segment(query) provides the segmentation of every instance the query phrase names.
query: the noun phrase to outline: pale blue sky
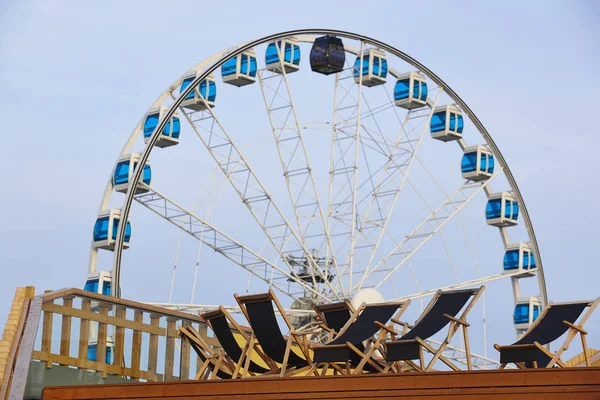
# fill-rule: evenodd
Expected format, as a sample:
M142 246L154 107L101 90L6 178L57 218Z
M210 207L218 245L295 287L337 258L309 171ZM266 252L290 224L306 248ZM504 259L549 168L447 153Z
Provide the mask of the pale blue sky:
M424 63L457 91L483 121L504 154L522 190L535 227L544 261L550 299L555 301L594 298L600 295L597 255L598 199L598 163L593 161L600 146L598 130L593 121L598 112L600 45L598 47L600 7L596 1L562 1L503 2L465 1L379 2L380 8L367 13L364 2L187 2L107 2L9 1L0 3L0 110L4 131L0 157L0 171L4 179L0 204L5 213L0 236L0 322L5 320L15 286L34 285L38 291L83 285L86 276L91 229L106 179L126 137L157 95L178 76L203 59L234 44L283 30L312 27L336 28L361 33L394 45ZM590 321L590 346L600 348L600 315ZM149 297L142 291L129 297Z

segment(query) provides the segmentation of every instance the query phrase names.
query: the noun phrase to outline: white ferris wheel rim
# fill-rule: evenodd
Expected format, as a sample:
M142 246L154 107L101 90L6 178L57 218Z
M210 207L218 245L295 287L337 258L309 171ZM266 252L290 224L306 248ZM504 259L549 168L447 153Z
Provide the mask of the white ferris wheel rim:
M540 292L540 299L543 306L547 305L547 296L542 261L535 234L524 200L512 173L505 160L490 134L468 105L446 84L436 75L422 64L396 48L374 39L361 35L349 32L325 29L305 29L278 33L236 46L230 49L216 54L197 65L195 69L202 68L202 72L179 95L155 130L160 133L185 98L198 84L221 66L229 59L257 46L275 40L302 35L330 35L359 41L362 43L374 46L401 59L415 68L441 88L461 109L475 126L493 153L499 166L507 179L513 194L520 207L522 216L528 235L531 248L536 257L536 271ZM119 224L113 259L112 284L113 295L118 295L117 289L120 284L120 271L126 224ZM129 185L121 212L121 220L127 221L135 193L135 185ZM153 133L140 156L139 165L144 165L147 161L151 152L160 135ZM141 132L143 117L125 144L120 155L128 153L134 142ZM180 83L182 78L181 76L152 104L151 109L163 103ZM112 172L101 203L100 210L105 209L112 194ZM97 250L92 247L90 258L90 271L95 270L95 261ZM130 181L138 182L143 171L140 167L134 171ZM423 292L417 297L426 296L431 292ZM499 278L506 278L506 274Z

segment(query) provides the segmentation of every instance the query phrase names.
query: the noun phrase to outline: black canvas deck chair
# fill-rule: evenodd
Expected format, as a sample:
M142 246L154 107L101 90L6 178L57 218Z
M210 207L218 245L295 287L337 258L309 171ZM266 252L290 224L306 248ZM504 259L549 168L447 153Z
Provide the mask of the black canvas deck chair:
M350 319L356 310L348 300L342 302L313 306L317 316L323 323L319 326L328 333L328 342L330 342L343 328ZM355 369L361 363L362 357L358 354L366 352L363 342L355 345L359 352L351 352L350 357L350 365ZM368 363L363 363L360 368L370 372L378 372L380 369L378 362L376 367ZM328 366L325 366L321 374L325 374Z
M371 304L362 304L353 314L333 340L323 346L312 346L313 352L313 366L309 372L309 374L316 370L320 365L323 376L326 372L329 365L342 374L360 373L368 363L368 370L382 371L382 366L372 358L373 354L390 331L394 332L392 328L386 325L393 318L399 318L406 309L410 301ZM370 341L367 346L363 347L364 341ZM345 368L339 366L344 364Z
M234 379L238 377L241 371L241 378L250 375L270 373L277 369L276 365L255 346L254 349L259 357L267 364L268 368L262 366L254 362L250 353L250 343L255 341L247 333L227 311L224 307L220 306L218 310L213 311L202 314L201 317L213 331L222 348L227 354L236 364L232 377ZM245 344L242 349L235 337L233 329L244 338ZM242 370L245 360L246 364Z
M337 333L339 333L350 319L356 310L348 300L342 302L313 306L317 316L323 323L319 326L328 333L328 342L331 342ZM365 348L363 342L355 345L359 352L350 352L350 365L354 370L361 363L362 359L360 354L364 354ZM370 372L378 372L380 369L378 362L376 367L368 363L363 363L360 368ZM327 364L322 370L322 374L325 374L328 367Z
M384 347L385 358L388 364L384 370L385 373L392 367L399 373L401 366L398 362L402 361L417 371L430 371L438 359L454 370L459 370L459 368L443 356L443 352L449 344L456 332L462 327L468 370L472 369L467 329L469 325L465 319L484 289L484 285L479 288L473 289L446 291L438 290L413 327L405 323L405 333L399 339L385 342ZM425 341L446 327L448 325L448 334L437 350ZM431 360L425 367L423 349L434 355ZM412 360L419 360L418 366ZM412 329L406 333L407 328ZM462 314L458 316L462 309Z
M568 348L571 342L579 333L586 361L586 366L590 366L587 349L586 336L587 332L583 327L588 318L600 302L600 298L593 301L583 301L563 303L550 303L520 339L512 345L503 346L493 345L500 353L500 369L505 368L507 364L513 363L520 368L548 368L557 366L566 367L560 357ZM559 338L567 332L566 340L555 353L550 351L545 347Z
M336 303L312 306L318 318L324 323L320 327L329 333L329 341L331 341L335 335L341 331L341 330L352 316L355 311L355 309L348 300L342 302Z
M255 345L257 341L265 355L281 365L280 377L289 374L296 374L309 369L312 364L309 356L306 336L314 334L318 332L296 332L272 290L267 293L242 296L234 295L241 309L251 326L253 333L249 341L249 352L255 351ZM286 340L280 329L273 306L277 308L289 330L289 334ZM292 350L296 346L302 353L302 357Z
M203 380L220 378L221 379L232 379L232 363L221 349L213 349L201 336L195 329L190 326L181 326L179 329L179 334L182 339L187 341L192 349L196 352L202 364L197 370L195 380Z

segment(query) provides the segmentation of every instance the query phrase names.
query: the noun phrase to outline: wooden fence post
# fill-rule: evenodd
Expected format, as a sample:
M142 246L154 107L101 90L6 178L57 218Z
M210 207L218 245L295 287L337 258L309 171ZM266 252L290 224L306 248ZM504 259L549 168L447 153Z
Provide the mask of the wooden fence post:
M156 373L157 371L158 344L158 335L151 332L149 341L148 364L148 371L150 379L156 381L157 379ZM157 314L150 314L150 323L152 327L159 328L160 318L161 316Z
M180 355L180 374L179 380L189 380L190 362L190 345L188 341L180 339L181 350ZM183 321L182 324L187 327L191 327L190 321Z
M78 351L78 355L79 362L82 366L86 360L87 362L88 356L89 334L90 322L89 320L81 318L80 321L79 346ZM82 304L81 309L85 312L90 312L91 308L91 301L88 299L82 299Z
M176 329L176 323L178 319L170 317L167 318L166 343L165 357L164 378L165 381L172 381L173 379L174 364L175 346L175 338L169 335Z
M62 315L61 331L60 354L62 356L69 357L70 355L71 335L72 317L68 315ZM72 308L74 296L68 296L63 299L63 306L65 307ZM67 365L65 364L59 364L62 365Z
M140 369L141 351L142 343L142 332L138 330L133 331L132 345L131 368L138 373ZM143 323L143 312L139 310L135 310L134 315L134 322L141 324ZM134 380L138 380L138 378L133 378Z
M117 326L115 328L114 351L114 366L125 367L124 352L125 328ZM126 320L126 308L122 306L116 306L116 317L122 320Z
M99 362L101 366L102 377L105 378L107 374L106 373L106 365L107 343L107 324L99 321L98 326L98 331L96 349L96 362ZM99 305L101 315L107 316L112 305L103 303Z
M53 313L44 310L43 321L41 348L42 353L44 353L47 358L46 364L46 368L51 368L52 364L51 351L52 329L53 321Z

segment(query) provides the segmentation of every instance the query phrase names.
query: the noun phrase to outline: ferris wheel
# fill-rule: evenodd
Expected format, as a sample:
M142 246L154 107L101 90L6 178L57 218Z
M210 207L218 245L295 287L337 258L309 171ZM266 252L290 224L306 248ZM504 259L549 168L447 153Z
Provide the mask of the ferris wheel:
M236 46L211 56L178 78L153 102L127 139L110 175L94 226L86 290L120 296L122 272L142 263L164 283L161 293L170 292L165 306L192 311L210 309L221 293L230 297L236 292L259 292L268 287L278 291L290 309L297 309L297 323L306 322L302 313L313 305L350 299L355 302L426 298L438 291L486 285L487 303L481 305L480 329L480 366L492 361L485 354L490 320L512 321L518 336L533 322L547 302L542 263L532 223L512 173L488 131L461 98L433 72L407 54L380 41L354 33L323 29L309 29L279 33ZM151 283L138 273L134 279L124 279L123 288Z

